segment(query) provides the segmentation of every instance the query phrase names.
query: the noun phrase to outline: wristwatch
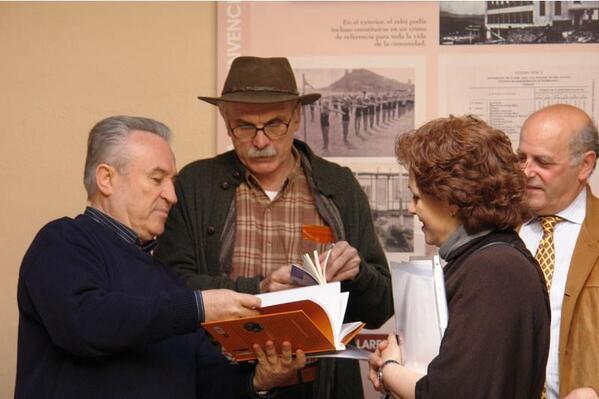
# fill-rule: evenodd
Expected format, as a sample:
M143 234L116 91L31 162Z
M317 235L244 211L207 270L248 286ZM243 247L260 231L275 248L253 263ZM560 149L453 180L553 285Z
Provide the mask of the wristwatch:
M251 397L255 399L269 399L273 398L277 396L278 391L277 387L270 390L258 390L254 388L253 381L255 370L252 370L249 381L249 392Z
M385 387L383 377L383 370L385 366L392 363L396 364L401 365L397 360L392 359L388 359L383 362L383 363L379 368L377 372L377 375L381 391L384 395L390 395L390 393Z

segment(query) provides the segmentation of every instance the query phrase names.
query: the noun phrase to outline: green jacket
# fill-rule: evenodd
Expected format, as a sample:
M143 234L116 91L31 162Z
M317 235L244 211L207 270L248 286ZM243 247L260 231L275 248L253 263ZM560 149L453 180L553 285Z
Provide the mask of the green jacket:
M155 256L175 270L185 281L188 287L198 289L226 288L247 293L257 293L261 276L232 280L224 273L222 247L223 231L230 208L235 196L235 189L243 180L245 169L234 152L230 151L212 158L193 162L181 170L175 183L178 202L170 211L163 235L159 238ZM353 280L342 282L342 290L350 292L346 321L364 321L368 328L379 328L393 313L391 280L387 262L375 232L368 200L349 168L341 166L314 155L305 143L295 140L294 145L307 162L306 175L312 183L315 196L321 196L325 201L316 201L322 217L331 227L337 240L345 240L358 251L362 260L359 273ZM333 204L333 209L321 209L328 204ZM330 218L331 213L340 217Z

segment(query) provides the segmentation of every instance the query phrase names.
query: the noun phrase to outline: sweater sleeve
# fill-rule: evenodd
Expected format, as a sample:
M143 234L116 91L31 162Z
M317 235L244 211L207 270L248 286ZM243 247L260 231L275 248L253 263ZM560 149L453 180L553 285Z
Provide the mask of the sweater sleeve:
M204 336L198 340L199 345L196 353L197 369L197 392L201 393L201 398L249 398L253 397L252 382L253 372L256 366L249 362L237 364L231 364L212 343L212 342ZM201 336L204 334L197 334Z
M449 300L449 322L437 357L430 363L426 375L417 382L415 395L417 399L444 398L450 391L452 398L484 399L527 398L539 397L547 352L549 320L542 287L533 267L519 254L505 246L497 246L472 255L460 265L464 272Z
M21 270L20 293L28 299L23 302L24 309L45 326L53 342L66 351L79 356L102 356L123 351L161 340L171 336L196 331L198 326L198 313L193 291L171 284L165 284L164 289L150 295L132 294L113 286L110 274L105 265L109 258L93 247L85 233L67 223L55 223L45 227L37 236L24 259ZM144 276L136 276L143 281Z
M171 267L182 279L188 288L204 290L208 289L225 288L240 292L253 294L258 293L259 289L260 276L248 278L240 277L234 280L223 274L219 269L217 252L220 247L217 236L207 236L203 225L204 221L203 214L210 214L213 220L223 221L226 215L228 202L217 199L214 206L205 202L209 196L205 191L211 187L211 172L205 170L210 165L199 167L195 163L182 170L175 184L178 201L171 209L163 233L158 239L158 245L153 255L163 263ZM213 235L216 230L215 226L210 226ZM206 175L206 181L199 182ZM216 261L208 262L209 257Z

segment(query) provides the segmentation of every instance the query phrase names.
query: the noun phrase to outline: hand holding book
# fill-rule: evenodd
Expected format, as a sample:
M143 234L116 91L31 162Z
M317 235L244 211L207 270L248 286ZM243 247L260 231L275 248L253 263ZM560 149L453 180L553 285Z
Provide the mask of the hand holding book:
M298 288L286 291L269 293L258 295L262 302L262 306L259 310L260 315L248 317L221 320L202 323L203 328L216 339L232 357L239 361L257 358L252 348L254 344L264 345L268 341L274 342L277 352L282 350L281 344L286 341L291 343L294 348L301 349L307 354L335 353L346 349L345 345L355 336L365 324L357 322L343 324L349 293L340 291L340 283L335 283Z
M330 257L327 263L326 277L328 282L351 280L358 274L361 261L358 251L346 241L337 241L331 252Z
M281 385L306 364L306 357L304 352L300 348L293 353L291 344L288 342L283 342L279 356L273 341L267 341L263 348L257 344L253 345L253 350L258 362L252 382L254 390L258 391L269 390Z
M294 288L297 286L292 283L291 277L291 273L292 265L285 265L287 266L282 266L275 270L270 273L265 279L261 281L260 286L260 293L273 292Z
M354 248L345 241L341 241L331 244L326 252L319 254L315 251L312 255L306 254L303 255L303 264L300 266L295 264L291 265L291 282L296 285L303 286L318 284L325 284L328 282L349 280L354 278L358 273L361 260L356 249Z
M264 293L277 291L304 286L326 283L326 265L331 254L331 249L334 244L334 239L332 231L328 226L316 225L302 225L301 234L303 242L302 249L307 252L303 256L309 260L303 260L303 265L290 265L282 266L277 269L272 271L265 279L260 282L259 292ZM315 250L323 250L323 248L327 248L324 252L325 255L319 254ZM324 269L318 266L319 262Z
M201 291L204 313L204 320L208 321L240 317L254 316L258 314L257 308L261 305L260 299L253 295L243 293L239 293L228 289L211 289Z
M331 244L329 249L325 253L323 262L320 261L321 255L320 256L316 250L313 251L313 255L305 254L302 256L303 262L302 266L294 264L291 265L291 281L295 284L301 286L305 286L319 284L327 284L326 271L327 265L333 248L335 244Z

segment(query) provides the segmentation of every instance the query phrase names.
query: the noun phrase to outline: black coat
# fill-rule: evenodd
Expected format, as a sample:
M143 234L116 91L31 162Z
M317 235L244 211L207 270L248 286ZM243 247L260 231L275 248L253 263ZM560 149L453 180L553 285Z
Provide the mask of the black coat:
M441 343L439 355L430 363L427 375L416 383L416 399L448 398L459 399L522 399L539 398L544 382L549 343L550 321L550 305L543 277L537 264L515 232L494 232L469 242L452 252L444 269L449 314L448 325ZM491 242L500 244L487 246Z

